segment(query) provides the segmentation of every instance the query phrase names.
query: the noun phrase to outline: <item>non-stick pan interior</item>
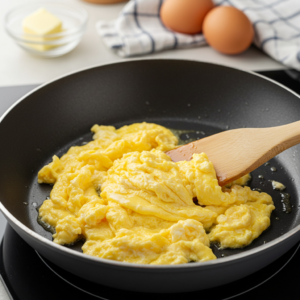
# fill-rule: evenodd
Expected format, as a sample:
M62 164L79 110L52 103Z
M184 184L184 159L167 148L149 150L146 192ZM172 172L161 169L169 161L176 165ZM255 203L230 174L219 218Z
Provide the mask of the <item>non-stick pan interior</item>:
M158 123L169 128L190 130L189 136L201 138L224 130L243 127L263 127L276 126L299 120L300 102L298 97L285 89L267 80L249 73L216 65L187 61L148 60L114 64L98 67L80 72L60 79L46 85L27 96L5 116L0 125L0 134L2 141L0 152L0 199L4 206L20 221L34 231L51 240L52 235L37 223L37 208L50 194L51 186L37 184L37 172L44 165L50 162L54 154L61 156L71 145L79 145L92 139L90 129L94 124L113 125L117 127L127 124L144 121ZM299 146L295 146L274 158L266 166L262 166L252 173L251 188L258 188L272 195L276 208L271 217L271 226L249 246L240 250L218 250L217 245L212 248L218 257L227 256L254 248L280 236L299 224L299 187L300 173ZM273 190L270 180L279 181L287 187L284 193L290 194L290 201L282 200L281 192ZM80 252L80 242L72 248Z

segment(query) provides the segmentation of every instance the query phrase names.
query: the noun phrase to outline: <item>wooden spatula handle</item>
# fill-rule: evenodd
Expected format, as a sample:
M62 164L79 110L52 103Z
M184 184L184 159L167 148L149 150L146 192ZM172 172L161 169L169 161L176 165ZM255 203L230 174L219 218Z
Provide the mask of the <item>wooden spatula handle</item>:
M167 152L173 161L190 160L194 153L198 153L205 152L214 165L220 185L224 185L252 171L281 152L299 143L300 143L300 120L293 123L277 127L263 128L252 128L236 129L219 133L172 150Z
M285 125L276 127L256 129L245 129L249 131L248 142L245 144L254 152L252 162L246 169L242 176L254 170L269 160L285 150L291 147L300 143L300 121L299 121Z
M271 132L275 148L274 150L274 154L269 158L271 158L285 150L291 147L300 143L300 121L299 121L285 125L271 128L269 128Z

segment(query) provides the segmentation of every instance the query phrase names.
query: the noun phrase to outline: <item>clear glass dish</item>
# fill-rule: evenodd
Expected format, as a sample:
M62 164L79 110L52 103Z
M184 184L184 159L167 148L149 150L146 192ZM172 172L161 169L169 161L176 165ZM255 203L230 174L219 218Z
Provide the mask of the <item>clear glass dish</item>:
M7 32L21 48L32 54L44 57L55 57L63 55L74 49L79 43L85 31L88 19L88 14L84 9L71 5L62 4L57 2L42 2L34 3L35 2L21 5L14 8L7 13L4 19L4 25ZM40 8L44 8L61 20L63 29L62 32L42 36L33 34L28 34L23 32L22 25L23 20L29 15Z

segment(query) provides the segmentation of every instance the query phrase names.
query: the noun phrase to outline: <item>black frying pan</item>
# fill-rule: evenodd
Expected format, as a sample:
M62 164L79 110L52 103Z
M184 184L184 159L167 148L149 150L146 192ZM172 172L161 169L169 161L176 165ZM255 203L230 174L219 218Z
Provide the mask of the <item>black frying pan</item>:
M37 172L44 165L50 162L54 154L61 156L72 145L79 145L83 142L91 140L92 136L89 130L94 123L118 126L144 121L157 123L170 128L204 131L208 135L228 129L243 127L265 127L281 125L299 120L300 112L300 100L296 94L269 80L255 74L216 65L189 61L163 60L141 60L102 66L89 69L64 77L42 86L25 96L2 117L0 125L0 137L2 142L0 149L0 207L10 224L21 237L44 256L61 267L77 275L98 283L118 288L147 292L179 292L203 289L227 283L243 277L262 268L276 259L288 250L300 239L299 192L300 172L299 145L289 149L270 161L270 165L261 167L252 173L253 177L251 184L251 188L260 188L272 196L276 207L271 216L271 226L249 246L243 249L235 250L229 249L221 251L212 245L213 251L219 259L203 263L193 263L176 266L149 266L124 263L90 257L81 253L80 244L76 244L73 249L54 244L50 233L44 230L37 222L37 211L33 203L41 204L50 193L51 186L37 184ZM279 192L273 190L269 180L281 181L287 188L286 192L290 194L291 213L286 213L287 203L283 203ZM272 172L270 167L275 167L278 171ZM258 175L263 175L265 179L259 179Z

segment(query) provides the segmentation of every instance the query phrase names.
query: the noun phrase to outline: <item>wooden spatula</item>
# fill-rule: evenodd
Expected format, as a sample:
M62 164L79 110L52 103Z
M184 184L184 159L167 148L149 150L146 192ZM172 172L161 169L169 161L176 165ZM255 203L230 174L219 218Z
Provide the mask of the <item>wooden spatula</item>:
M219 183L222 186L235 180L252 171L260 166L267 161L283 151L299 143L300 143L300 120L293 123L277 127L263 128L252 128L236 129L223 132L202 139L166 152L174 162L186 160L191 160L194 153L198 153L205 152L214 165Z

